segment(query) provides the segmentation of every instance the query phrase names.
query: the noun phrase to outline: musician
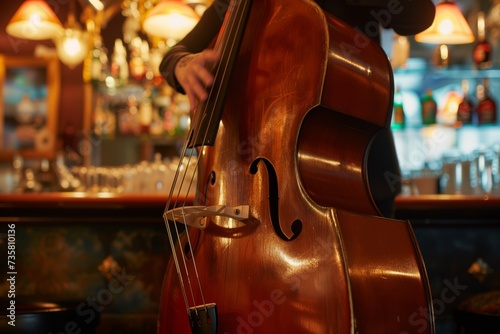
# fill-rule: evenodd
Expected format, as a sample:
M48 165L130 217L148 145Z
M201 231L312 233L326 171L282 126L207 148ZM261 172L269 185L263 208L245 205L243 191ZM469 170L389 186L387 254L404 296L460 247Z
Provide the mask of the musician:
M160 71L169 84L179 92L187 94L192 109L196 108L197 102L206 100L208 96L206 88L210 86L214 79L212 75L205 66L218 60L219 54L208 47L217 35L221 27L225 11L228 6L229 0L215 0L213 4L207 9L194 29L168 52L160 65ZM314 0L320 7L343 21L377 42L380 38L380 26L391 28L400 35L412 35L424 30L431 25L435 14L435 8L431 0ZM380 211L386 217L393 216L394 210L394 198L401 191L400 174L398 161L392 140L392 136L388 136L385 143L379 144L378 159L385 162L378 165L370 166L372 174L370 188ZM396 182L387 182L384 172L390 172Z
M210 86L213 80L212 74L205 68L206 64L217 61L219 56L216 52L207 48L219 31L224 15L224 11L228 6L229 0L215 0L213 4L207 9L193 30L167 53L160 66L160 71L169 84L179 92L187 94L192 109L196 107L198 100L204 101L207 97L206 87ZM435 14L435 8L431 0L315 0L315 2L325 10L378 42L380 37L379 24L385 28L391 28L400 35L413 35L424 30L431 25Z

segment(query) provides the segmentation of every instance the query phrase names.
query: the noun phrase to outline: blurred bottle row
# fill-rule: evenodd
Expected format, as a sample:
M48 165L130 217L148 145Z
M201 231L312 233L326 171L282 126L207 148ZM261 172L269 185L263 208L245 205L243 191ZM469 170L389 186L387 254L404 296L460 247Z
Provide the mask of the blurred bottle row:
M189 103L185 95L176 93L167 85L163 85L157 89L150 87L142 87L130 86L114 93L106 92L98 92L95 101L95 107L92 116L92 131L95 136L106 138L112 138L116 136L147 136L154 137L183 135L188 128L190 123L189 110Z
M426 89L425 93L420 97L420 121L422 125L441 124L459 126L467 124L474 124L478 125L487 124L497 124L497 103L490 91L490 79L484 78L475 84L475 95L471 94L470 88L472 80L462 79L462 92L457 92L453 91L446 94L444 101L440 101L443 108L438 109L438 102L434 97L432 89ZM401 90L396 88L394 97L393 116L391 126L392 129L404 129L407 125L407 117L405 109L405 102Z
M131 81L138 82L149 81L156 85L163 81L159 69L159 65L168 48L164 42L158 40L151 48L148 41L138 36L132 37L128 43L116 38L112 52L107 50L100 36L96 36L91 53L91 57L87 58L84 63L83 78L85 82L90 82L96 85L104 84L109 87L116 87L124 85Z

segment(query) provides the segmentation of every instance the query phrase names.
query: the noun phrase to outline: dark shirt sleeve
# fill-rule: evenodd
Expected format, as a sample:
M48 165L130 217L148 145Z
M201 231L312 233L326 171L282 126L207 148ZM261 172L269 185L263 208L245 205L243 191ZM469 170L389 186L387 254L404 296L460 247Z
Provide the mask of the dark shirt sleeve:
M209 6L200 19L198 23L185 37L169 50L163 59L159 67L160 72L167 82L179 92L184 93L182 88L176 80L174 72L175 66L178 60L184 56L193 53L197 53L206 49L216 37L222 25L223 19L228 6L228 0L215 0L213 4Z
M414 35L428 28L433 22L435 15L435 6L431 0L387 0L387 6L383 7L379 7L379 12L382 11L386 12L387 17L381 24L386 28L391 28L400 35Z
M359 29L364 32L372 32L373 27L373 23L379 23L385 28L390 28L400 35L408 36L416 34L426 29L432 24L435 14L435 6L431 0L316 0L317 3L325 10L350 25Z

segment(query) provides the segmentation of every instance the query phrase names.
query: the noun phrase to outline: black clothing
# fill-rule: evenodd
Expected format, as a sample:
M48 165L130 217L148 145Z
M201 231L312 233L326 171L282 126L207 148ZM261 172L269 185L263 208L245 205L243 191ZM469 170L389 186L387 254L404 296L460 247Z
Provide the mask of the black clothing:
M417 34L430 26L434 20L435 12L435 7L432 1L428 0L314 0L318 5L326 11L350 25L359 29L365 33L370 37L378 38L378 36L373 36L372 26L375 22L379 23L385 28L392 28L397 34L406 36Z

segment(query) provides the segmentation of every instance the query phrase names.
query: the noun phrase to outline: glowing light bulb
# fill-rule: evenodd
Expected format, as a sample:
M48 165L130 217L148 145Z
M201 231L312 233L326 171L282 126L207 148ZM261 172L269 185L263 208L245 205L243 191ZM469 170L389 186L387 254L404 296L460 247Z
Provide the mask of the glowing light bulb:
M453 33L454 29L453 22L448 18L442 21L441 21L438 27L438 29L439 33L445 35L449 35Z
M77 65L81 63L87 55L88 47L88 34L78 29L73 29L67 28L55 41L57 53L60 60L69 67L72 68Z

